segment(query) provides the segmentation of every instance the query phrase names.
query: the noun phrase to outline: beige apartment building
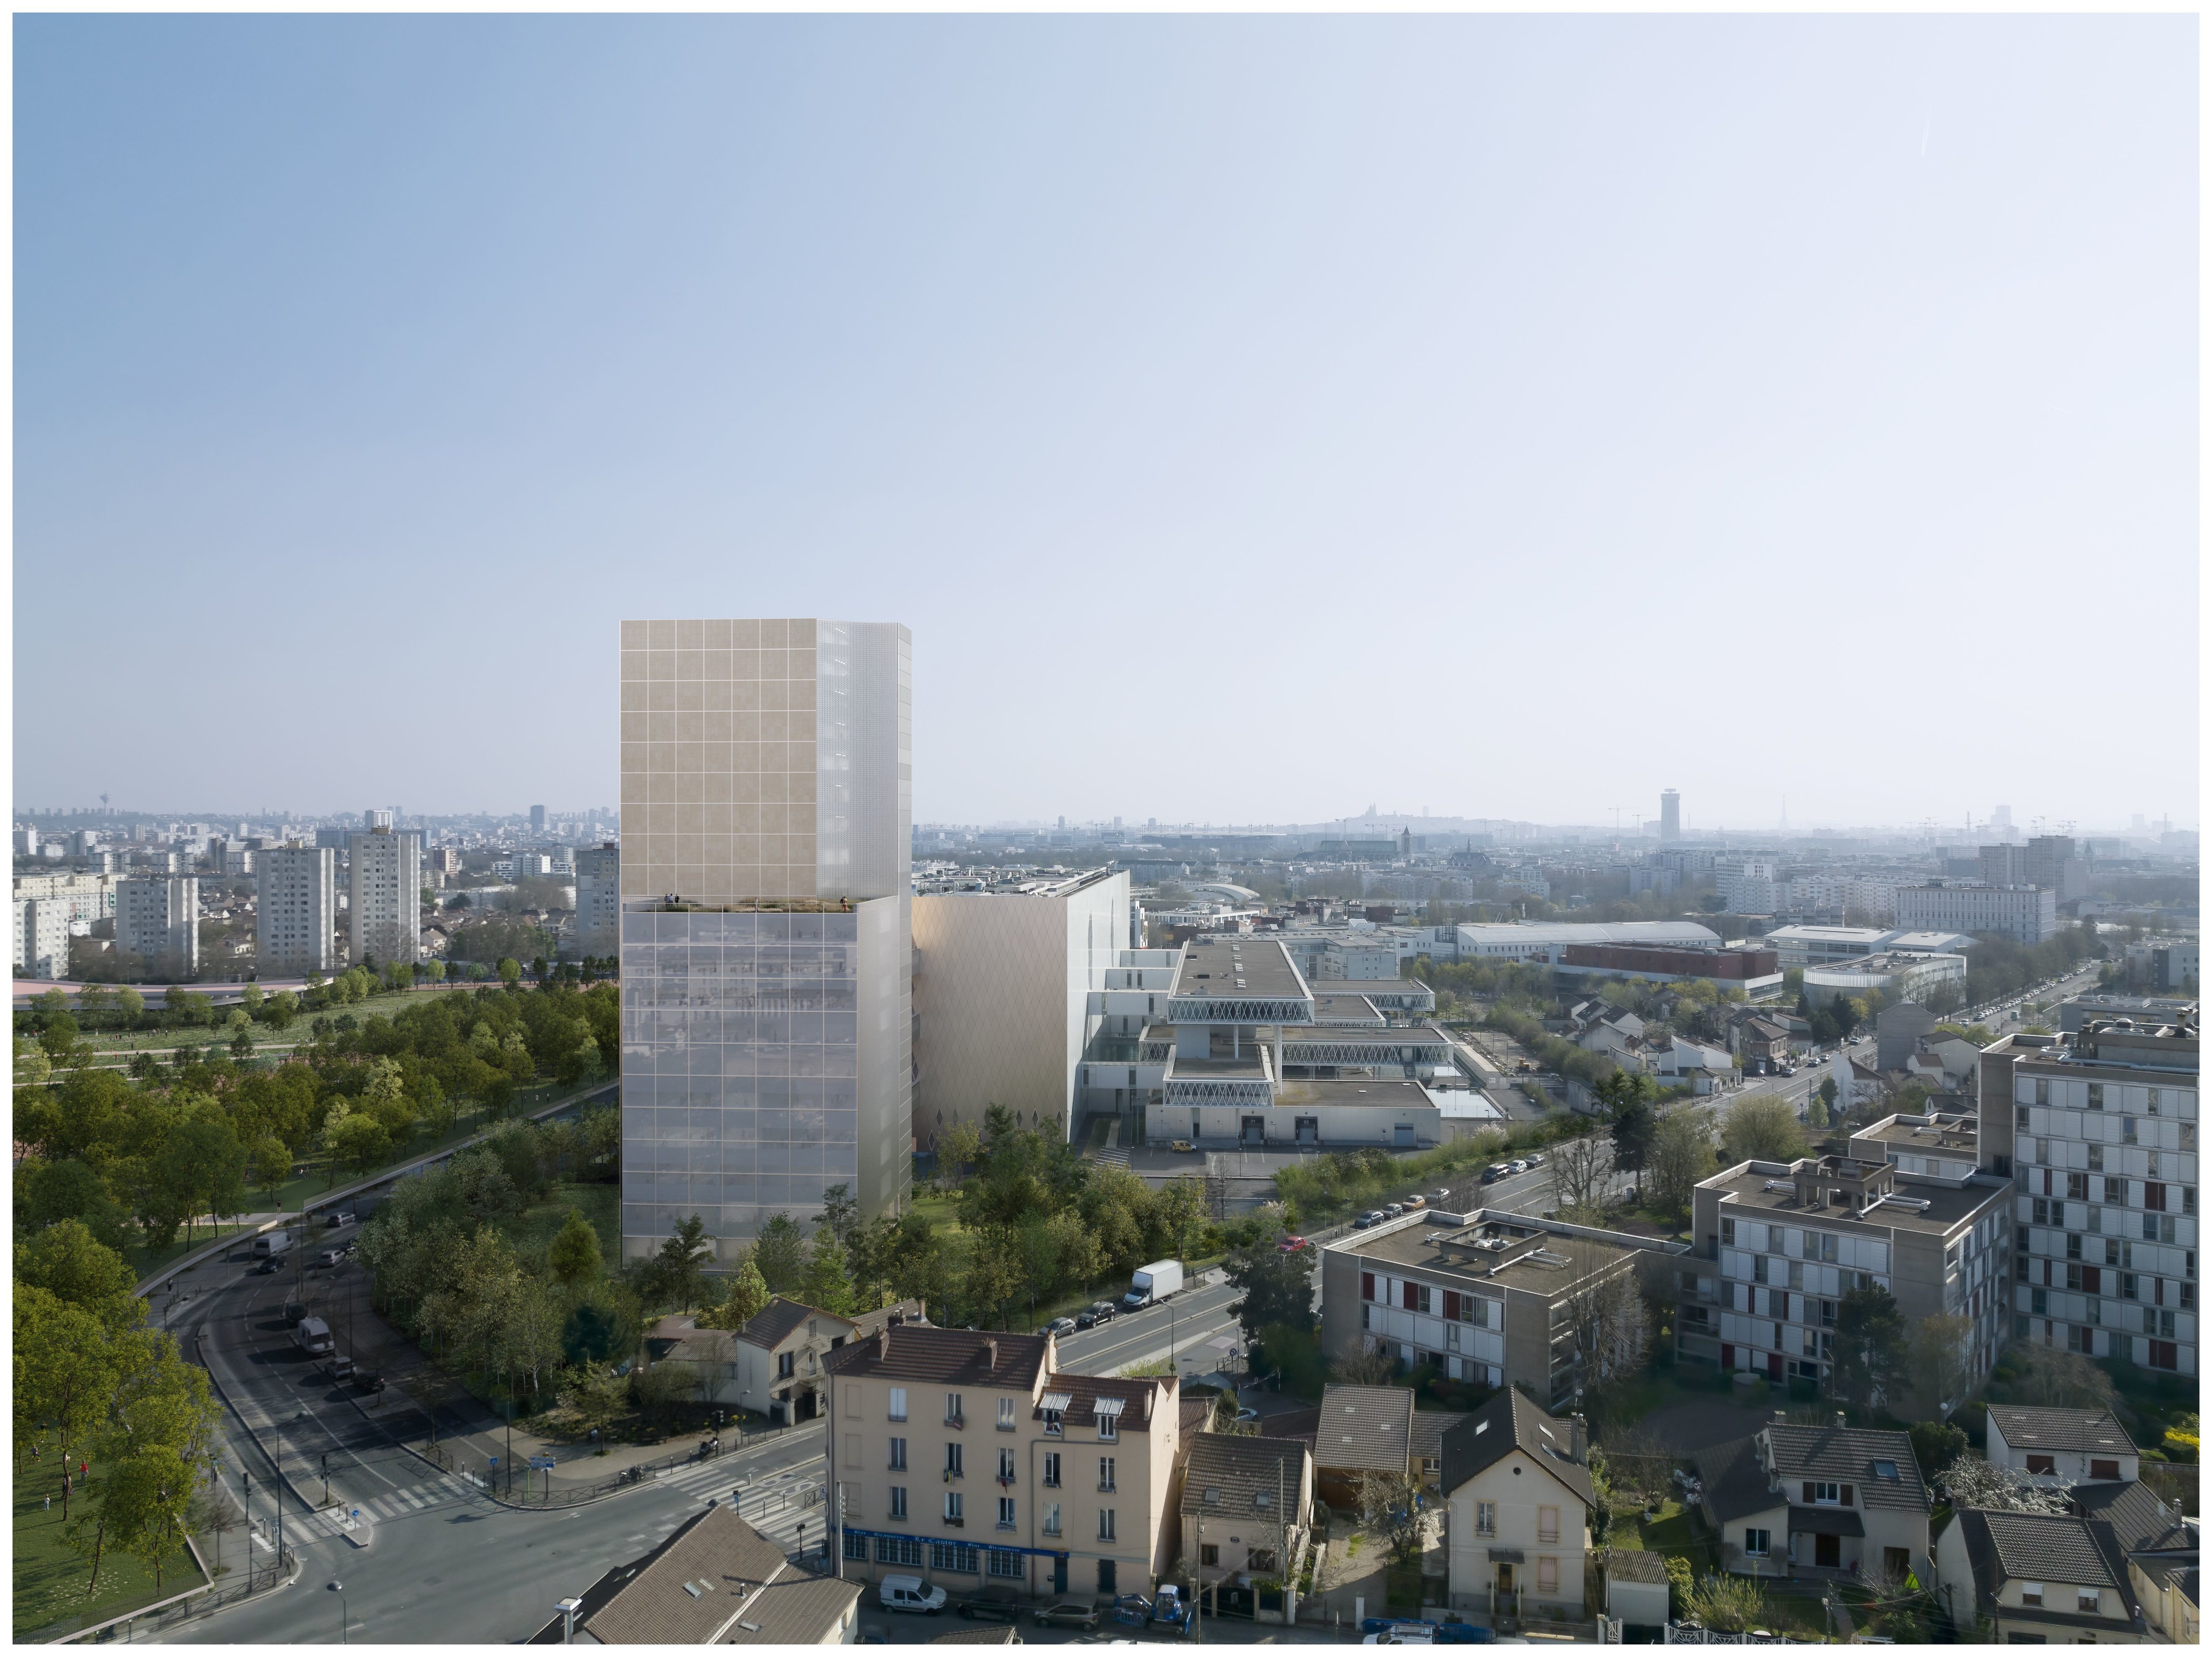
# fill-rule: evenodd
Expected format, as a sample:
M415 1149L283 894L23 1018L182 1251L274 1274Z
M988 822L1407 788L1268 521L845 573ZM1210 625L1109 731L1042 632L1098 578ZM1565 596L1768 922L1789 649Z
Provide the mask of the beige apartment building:
M261 973L271 976L303 975L310 972L330 973L335 965L335 852L326 847L309 847L296 842L259 852L257 861L257 956Z
M1322 1249L1322 1342L1332 1361L1376 1350L1389 1352L1406 1369L1429 1364L1452 1380L1490 1387L1523 1385L1555 1411L1571 1408L1591 1356L1581 1350L1576 1309L1613 1280L1633 1274L1640 1259L1686 1254L1684 1245L1486 1209L1468 1217L1420 1212L1345 1236Z
M348 833L348 907L349 961L354 964L413 964L419 959L421 941L422 838L418 832L393 830L387 812L374 811L370 828Z
M831 1483L846 1574L876 1581L887 1573L918 1575L957 1595L991 1585L1028 1594L1146 1593L1172 1568L1176 1525L1169 1498L1176 1464L1179 1390L1175 1378L1106 1378L1056 1373L1054 1338L899 1326L830 1354Z

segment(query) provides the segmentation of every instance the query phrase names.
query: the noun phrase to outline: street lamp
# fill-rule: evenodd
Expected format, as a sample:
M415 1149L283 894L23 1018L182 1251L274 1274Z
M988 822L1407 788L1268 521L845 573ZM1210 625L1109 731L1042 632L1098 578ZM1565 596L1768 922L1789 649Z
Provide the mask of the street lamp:
M341 1604L341 1629L342 1644L349 1642L349 1630L346 1600L342 1582L333 1578L327 1585L327 1590L339 1594Z

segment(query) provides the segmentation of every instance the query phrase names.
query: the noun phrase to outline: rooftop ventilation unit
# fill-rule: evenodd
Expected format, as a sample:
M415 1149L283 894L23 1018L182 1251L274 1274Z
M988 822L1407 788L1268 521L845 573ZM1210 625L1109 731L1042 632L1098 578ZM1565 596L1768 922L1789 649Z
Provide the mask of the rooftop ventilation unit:
M1777 1193L1795 1193L1796 1187L1791 1181L1779 1180L1769 1180L1764 1182L1764 1192Z

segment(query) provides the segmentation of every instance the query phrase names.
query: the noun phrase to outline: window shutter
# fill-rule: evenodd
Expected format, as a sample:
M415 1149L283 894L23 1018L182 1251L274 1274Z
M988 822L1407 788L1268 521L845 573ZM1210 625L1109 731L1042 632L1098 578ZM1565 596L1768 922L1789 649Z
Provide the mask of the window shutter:
M1853 1505L1853 1486L1848 1484L1844 1484L1841 1486L1840 1494L1842 1503L1846 1506Z
M1808 1480L1803 1482L1803 1502L1810 1504L1814 1501L1814 1484L1813 1481Z
M1361 1296L1363 1300L1372 1301L1375 1297L1375 1275L1371 1272L1362 1272L1361 1276Z
M1458 1318L1461 1296L1456 1291L1446 1290L1443 1296L1443 1316L1447 1320L1456 1321Z
M1417 1285L1409 1280L1402 1284L1402 1306L1404 1309L1415 1309L1417 1306Z

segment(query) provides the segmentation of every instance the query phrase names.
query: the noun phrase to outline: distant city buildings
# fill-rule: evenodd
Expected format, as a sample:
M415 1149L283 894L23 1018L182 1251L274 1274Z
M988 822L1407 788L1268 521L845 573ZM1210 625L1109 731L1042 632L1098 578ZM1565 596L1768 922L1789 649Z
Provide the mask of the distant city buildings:
M195 876L127 877L116 883L115 946L119 956L140 962L149 974L183 981L197 975L200 962L198 936L199 881Z
M576 898L575 947L580 956L599 960L618 955L620 938L620 854L617 843L611 841L600 847L579 850L575 854Z
M1681 836L1680 813L1680 796L1678 791L1670 788L1663 791L1661 797L1660 837L1662 843L1678 841Z
M418 833L392 829L391 811L368 812L368 828L347 835L348 877L347 885L349 958L355 965L373 961L380 966L398 963L411 965L421 958L421 837Z
M1931 883L1899 888L1895 901L1895 922L1900 928L1998 934L2029 945L2046 941L2057 932L2057 893L2048 889L2027 886L1964 886Z
M258 855L256 915L257 957L259 972L269 977L331 973L335 964L336 895L335 854L327 848L294 845L263 849Z

